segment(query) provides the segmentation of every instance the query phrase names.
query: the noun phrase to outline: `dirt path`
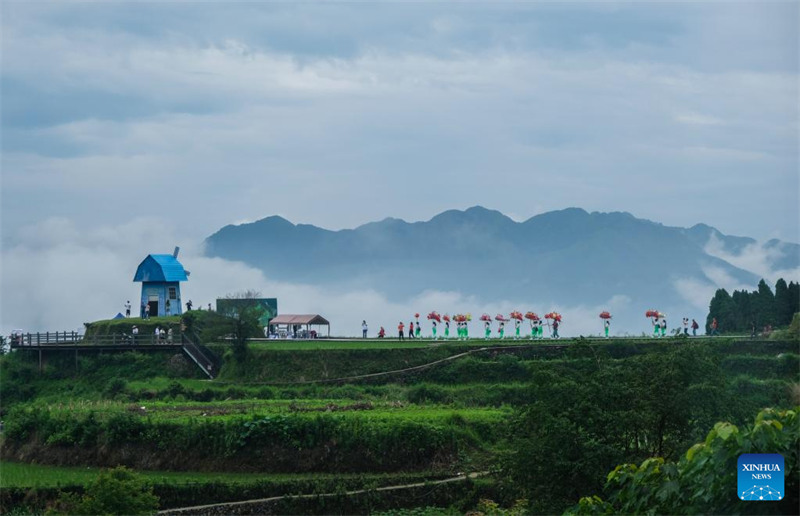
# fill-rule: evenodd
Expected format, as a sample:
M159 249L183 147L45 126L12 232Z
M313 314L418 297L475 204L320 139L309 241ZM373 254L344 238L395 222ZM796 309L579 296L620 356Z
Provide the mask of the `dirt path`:
M565 345L517 344L519 345L501 346L490 346L477 348L428 363L401 369L353 376L335 378L285 382L237 382L236 385L252 385L285 386L311 384L345 382L398 374L402 374L425 369L450 361L456 360L477 353L487 351L499 351L503 350L536 348L543 349L557 349L566 347ZM221 384L234 384L234 382L215 381L212 383Z
M487 475L489 471L483 471L460 475L440 480L382 487L371 489L362 489L338 493L307 494L301 495L285 495L266 498L232 502L169 509L157 512L163 515L181 515L210 512L224 514L228 508L262 504L288 499L308 499L350 496L374 492L402 490L468 480Z

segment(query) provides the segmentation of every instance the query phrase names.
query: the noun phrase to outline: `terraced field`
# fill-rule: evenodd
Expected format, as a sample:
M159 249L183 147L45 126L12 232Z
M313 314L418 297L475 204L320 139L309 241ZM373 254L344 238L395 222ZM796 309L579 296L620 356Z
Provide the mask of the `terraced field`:
M503 472L521 433L520 423L535 405L562 403L565 414L587 400L569 396L596 381L599 405L628 389L627 402L603 408L643 417L642 435L635 442L648 443L649 411L659 410L649 397L673 388L676 396L714 397L714 404L701 402L690 424L665 436L668 453L708 430L706 421L748 419L763 406L790 406L800 371L798 342L740 341L729 339L655 340L618 341L499 342L439 343L419 341L398 346L393 342L253 343L243 363L236 363L224 344L209 347L225 361L220 376L214 381L202 380L181 355L116 353L82 357L76 365L71 357L52 356L41 374L34 360L20 352L1 359L0 381L5 425L2 452L3 509L46 506L59 489L78 491L100 468L122 464L142 472L156 486L163 508L308 492L331 492L438 479L464 472L495 471L498 475L437 488L437 503L467 511L483 496L511 506L515 498ZM420 505L420 499L384 493L355 504L341 496L335 510L362 512ZM679 375L677 384L666 387L649 383L649 377L666 379L668 374ZM306 502L279 506L285 512L317 511ZM26 498L26 489L40 487L38 499ZM631 460L649 452L643 448L631 453ZM606 460L623 458L621 449Z

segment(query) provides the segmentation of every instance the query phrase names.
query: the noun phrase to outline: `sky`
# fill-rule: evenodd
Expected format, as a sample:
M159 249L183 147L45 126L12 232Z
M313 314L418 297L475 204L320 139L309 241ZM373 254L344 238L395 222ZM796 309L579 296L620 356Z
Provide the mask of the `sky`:
M277 214L293 221L338 230L389 217L423 221L447 209L484 205L521 221L542 212L576 206L591 211L623 211L675 227L706 223L727 234L800 242L798 2L541 3L537 2L242 2L3 2L0 6L0 132L0 241L2 245L1 328L73 325L118 310L119 298L137 296L130 279L143 255L181 247L217 277L193 288L205 299L231 291L235 283L279 291L279 280L234 264L203 261L201 240L223 226ZM333 293L284 285L289 306L329 305ZM242 273L221 282L221 270Z

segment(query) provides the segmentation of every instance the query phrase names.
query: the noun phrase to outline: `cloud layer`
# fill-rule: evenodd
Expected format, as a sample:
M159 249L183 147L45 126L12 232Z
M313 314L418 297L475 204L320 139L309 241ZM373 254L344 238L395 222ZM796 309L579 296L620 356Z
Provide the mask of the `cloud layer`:
M796 4L672 5L601 4L596 6L484 5L239 5L235 6L147 4L134 11L123 4L3 4L2 239L13 241L20 227L54 216L68 217L80 226L99 219L118 225L138 216L186 221L179 230L197 240L232 221L281 214L290 219L339 229L392 215L419 221L447 209L479 204L516 213L519 218L572 205L599 211L621 210L676 226L707 222L728 233L798 238L798 90Z

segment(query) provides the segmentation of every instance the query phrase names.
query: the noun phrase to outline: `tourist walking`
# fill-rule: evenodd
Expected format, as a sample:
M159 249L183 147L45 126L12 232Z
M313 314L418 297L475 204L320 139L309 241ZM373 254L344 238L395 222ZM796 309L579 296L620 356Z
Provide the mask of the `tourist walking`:
M559 326L559 323L557 319L554 319L552 328L553 328L552 338L557 339L559 338L558 330Z
M692 323L691 326L693 334L693 336L697 336L697 329L699 329L699 325L695 319L692 319Z
M404 325L402 321L400 321L398 327L399 336L399 340L404 340Z
M409 339L413 339L414 337L414 325L413 321L409 323L409 327L408 334Z

